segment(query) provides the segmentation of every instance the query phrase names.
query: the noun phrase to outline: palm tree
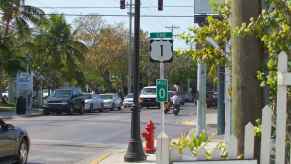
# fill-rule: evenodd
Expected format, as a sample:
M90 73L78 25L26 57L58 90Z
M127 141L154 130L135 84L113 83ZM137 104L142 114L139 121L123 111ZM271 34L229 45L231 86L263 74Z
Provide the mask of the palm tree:
M30 30L29 25L31 23L38 26L43 19L44 21L45 15L44 11L36 7L31 6L23 4L23 0L0 0L0 9L2 16L2 22L4 26L4 36L8 35L12 27L16 28L16 30L22 34L29 33Z
M35 48L33 48L34 52L33 53L36 59L34 65L38 67L40 73L51 79L58 79L59 81L66 80L67 82L76 81L80 83L84 80L83 75L80 70L80 65L84 59L84 54L86 53L87 49L86 45L79 41L75 39L75 32L72 33L71 26L67 24L63 15L54 15L49 18L47 22L42 24L39 30L40 34L36 36L34 43Z

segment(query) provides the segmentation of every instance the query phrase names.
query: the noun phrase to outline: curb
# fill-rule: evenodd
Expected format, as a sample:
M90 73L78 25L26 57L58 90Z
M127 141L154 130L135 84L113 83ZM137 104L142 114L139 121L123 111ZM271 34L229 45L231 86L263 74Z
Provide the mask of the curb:
M44 116L43 113L36 113L29 115L17 115L17 114L9 116L1 116L1 112L0 114L0 118L5 120L9 120L19 118L31 118L35 117Z

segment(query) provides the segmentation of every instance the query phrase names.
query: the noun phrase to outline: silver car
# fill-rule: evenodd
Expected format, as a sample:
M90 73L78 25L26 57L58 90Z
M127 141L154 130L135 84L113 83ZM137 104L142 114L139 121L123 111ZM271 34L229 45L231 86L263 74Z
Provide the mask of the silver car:
M104 104L104 108L114 110L121 110L122 104L122 99L117 95L119 94L112 93L108 93L106 94L100 94L100 95L103 100Z
M131 93L129 93L124 99L123 103L123 107L125 108L129 107L133 107L134 105L134 95Z
M85 111L88 112L96 112L98 110L100 112L102 112L104 108L104 105L103 100L100 95L95 94L91 95L92 94L88 94L86 95L85 96Z

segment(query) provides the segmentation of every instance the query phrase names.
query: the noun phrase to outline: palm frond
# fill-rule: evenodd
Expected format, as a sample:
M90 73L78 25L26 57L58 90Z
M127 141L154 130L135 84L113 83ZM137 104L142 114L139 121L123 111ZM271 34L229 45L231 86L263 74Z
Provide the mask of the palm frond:
M28 21L34 24L39 25L44 21L46 20L45 13L44 11L39 8L31 6L22 6L21 16L27 21Z
M23 17L17 17L15 20L15 26L19 35L20 35L20 37L26 36L30 36L31 35L31 31L29 27L29 24L23 19L21 18Z

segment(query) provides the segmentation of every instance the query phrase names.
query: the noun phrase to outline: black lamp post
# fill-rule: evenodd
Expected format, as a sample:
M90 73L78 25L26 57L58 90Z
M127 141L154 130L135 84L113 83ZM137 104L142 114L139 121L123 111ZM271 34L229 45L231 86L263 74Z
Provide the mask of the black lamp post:
M140 45L139 47L140 39L139 35L140 29L140 0L135 0L135 7L134 28L134 52L133 65L134 63L133 70L133 80L134 104L135 104L131 114L131 137L128 143L128 148L125 156L124 159L126 162L131 162L144 161L146 158L145 154L143 150L142 144L140 136L140 111L138 101L138 91L139 87L138 83L139 75L139 51Z

